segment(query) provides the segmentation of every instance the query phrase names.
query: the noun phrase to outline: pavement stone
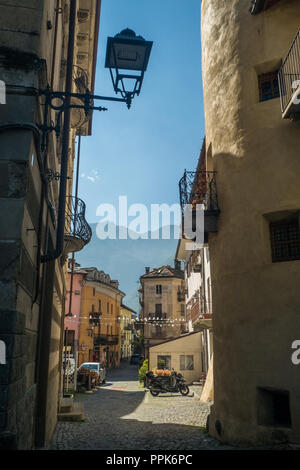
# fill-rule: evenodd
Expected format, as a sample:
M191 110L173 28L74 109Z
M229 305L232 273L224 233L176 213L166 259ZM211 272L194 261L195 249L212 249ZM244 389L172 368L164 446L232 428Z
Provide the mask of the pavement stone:
M52 450L176 450L216 449L224 446L207 435L205 431L207 417L211 405L201 403L191 394L185 397L178 394L166 394L154 397L137 382L138 370L136 366L131 366L126 364L117 369L109 371L106 384L102 386L98 393L91 395L76 395L75 400L83 401L86 420L82 423L66 422L58 422L52 441L48 448Z
M229 450L233 449L254 450L254 447L236 447L225 445L209 436L205 430L207 417L210 411L210 404L200 402L201 391L198 387L190 386L191 394L185 397L178 394L164 394L154 398L146 388L140 386L137 380L138 374L138 367L125 364L119 368L109 371L106 384L96 393L90 395L82 394L76 394L75 400L83 402L86 420L82 422L58 422L52 441L44 450L178 450ZM267 447L257 447L257 449L295 449L292 445Z

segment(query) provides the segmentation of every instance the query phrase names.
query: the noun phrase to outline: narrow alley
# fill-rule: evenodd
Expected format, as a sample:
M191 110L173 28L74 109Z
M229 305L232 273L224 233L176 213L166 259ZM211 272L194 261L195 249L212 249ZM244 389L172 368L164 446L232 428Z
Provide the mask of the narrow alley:
M209 412L209 405L200 403L193 391L186 397L176 394L168 394L152 397L148 391L139 387L137 366L122 365L119 369L115 369L109 372L106 384L97 392L91 395L85 394L76 394L76 400L83 400L86 421L82 423L70 422L58 422L50 448L54 450L132 450L163 450L178 449L183 450L206 449L222 449L226 447L208 436L205 431L206 418Z

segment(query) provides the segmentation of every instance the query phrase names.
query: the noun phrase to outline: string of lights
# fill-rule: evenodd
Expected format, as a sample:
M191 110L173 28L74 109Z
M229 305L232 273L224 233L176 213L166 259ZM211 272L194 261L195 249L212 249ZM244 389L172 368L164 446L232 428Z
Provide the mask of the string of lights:
M149 321L146 317L145 319L138 320L139 323L142 323L151 325L155 324L155 325L159 324L163 325L170 324L180 324L187 321L183 318L179 319L168 319L162 320L158 318L154 319L149 319ZM81 316L79 321L78 322L77 317L78 316L74 315L73 316L68 318L68 323L72 322L82 324L89 324L89 321L93 318L89 317L83 317ZM107 320L102 318L98 321L102 325L113 325L117 323L119 324L120 323L115 320ZM82 320L88 320L88 321L80 321Z

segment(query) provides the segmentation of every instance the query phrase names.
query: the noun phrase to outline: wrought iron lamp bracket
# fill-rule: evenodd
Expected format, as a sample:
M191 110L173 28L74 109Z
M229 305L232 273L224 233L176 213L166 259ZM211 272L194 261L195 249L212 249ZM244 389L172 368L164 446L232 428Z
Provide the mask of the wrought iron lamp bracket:
M49 183L54 180L58 181L61 177L61 174L58 172L48 168L45 172L46 173L46 177L48 182ZM66 177L66 179L71 179L70 177Z
M100 106L94 106L94 101L101 100L108 101L125 102L129 110L135 93L119 91L122 96L122 98L93 95L87 88L85 93L71 93L56 91L52 91L48 85L47 89L39 90L39 95L45 97L44 120L43 124L39 126L43 134L42 143L42 148L46 148L46 135L50 132L55 132L57 137L61 134L61 129L62 113L66 111L67 108L76 109L83 109L87 117L92 110L99 111L108 111L108 108ZM57 111L56 122L49 125L48 124L49 109ZM66 99L70 97L78 99L82 101L82 105L72 102L69 106Z

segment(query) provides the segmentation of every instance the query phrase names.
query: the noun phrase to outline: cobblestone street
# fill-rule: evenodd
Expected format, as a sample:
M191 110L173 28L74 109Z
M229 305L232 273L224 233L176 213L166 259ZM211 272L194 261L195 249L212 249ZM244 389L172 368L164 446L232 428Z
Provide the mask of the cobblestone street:
M223 449L227 446L221 445L206 434L204 430L207 416L209 412L209 406L201 403L196 397L190 396L184 397L177 394L168 394L152 397L149 392L140 387L137 378L137 367L124 365L120 368L109 372L106 384L97 392L91 395L84 395L78 396L77 400L83 400L85 412L86 421L82 423L66 422L58 422L50 449L59 449L130 450L168 450Z

